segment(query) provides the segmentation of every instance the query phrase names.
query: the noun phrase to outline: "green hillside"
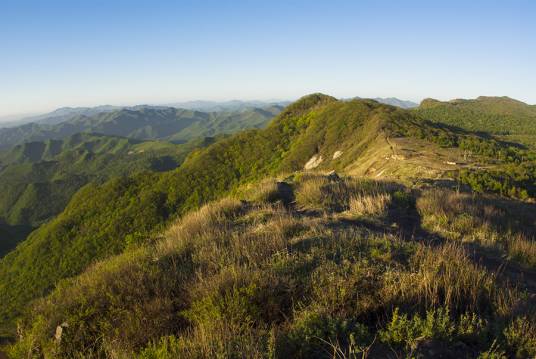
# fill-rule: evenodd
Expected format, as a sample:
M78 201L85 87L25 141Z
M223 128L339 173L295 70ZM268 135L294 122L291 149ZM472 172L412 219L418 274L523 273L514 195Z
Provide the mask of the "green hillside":
M91 134L77 134L62 140L50 140L43 142L32 142L16 146L10 151L0 154L0 190L3 194L0 200L0 219L10 226L24 226L26 232L51 219L62 211L76 191L89 182L102 182L112 177L128 175L146 171L165 171L177 168L192 149L206 145L201 140L179 145L161 142L144 142L130 139ZM14 235L9 242L3 241L0 256L4 255L15 243L24 238L19 235Z
M60 212L74 193L83 185L91 181L102 181L114 176L130 174L146 170L163 171L178 167L188 152L197 146L194 142L188 145L175 145L157 142L143 142L123 138L89 134L76 134L64 140L51 140L43 142L32 142L16 146L1 157L0 185L2 192L6 194L0 202L0 215L10 224L25 224L35 226Z
M267 176L296 171L311 163L316 164L315 170L337 170L343 172L366 160L363 154L390 139L411 138L412 142L423 141L433 149L450 148L454 151L470 151L476 160L488 164L488 168L467 167L467 176L455 175L445 170L441 179L461 183L470 174L486 173L490 177L496 171L500 188L513 189L512 196L534 196L534 174L530 171L525 177L504 179L505 173L503 166L523 167L530 153L507 145L499 141L494 141L418 119L409 111L368 100L340 101L328 96L316 94L304 98L289 106L263 130L248 130L220 140L206 148L192 152L177 170L161 173L146 173L125 178L119 178L100 184L90 184L80 190L60 215L31 234L28 239L0 261L0 301L4 304L0 309L1 322L8 326L24 309L30 301L48 293L63 279L80 273L90 264L144 243L153 242L170 222L205 203L236 191L240 186L257 181ZM488 177L471 178L465 182L484 191L496 189L487 186ZM404 162L397 162L398 167L404 166ZM528 182L532 187L521 187Z
M36 303L22 325L22 339L8 351L15 358L28 356L158 358L207 357L300 358L500 357L528 358L536 354L536 316L531 302L535 294L536 247L529 238L535 234L534 206L514 201L434 189L415 191L391 182L298 173L280 182L269 180L242 189L234 197L210 204L188 215L168 228L160 238L93 265L80 276L62 282L50 295Z
M504 136L504 138L530 145L536 145L536 106L527 104L507 97L480 97L474 100L464 100L462 99L445 102L441 102L433 99L427 99L423 101L419 107L414 110L421 117L432 121L444 123L473 131L482 131Z
M232 112L204 112L166 107L140 107L119 109L100 113L89 116L83 114L71 116L65 121L54 124L45 124L31 123L16 127L0 129L0 150L26 142L43 141L51 139L61 139L82 132L97 133L143 140L171 140L175 142L186 142L194 138L214 136L220 134L229 134L243 129L263 127L270 119L280 112L281 108L276 106Z

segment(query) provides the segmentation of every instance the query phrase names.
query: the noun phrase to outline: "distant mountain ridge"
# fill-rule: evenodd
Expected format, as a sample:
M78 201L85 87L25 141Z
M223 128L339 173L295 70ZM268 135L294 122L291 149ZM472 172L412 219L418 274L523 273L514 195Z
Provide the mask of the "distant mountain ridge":
M27 117L21 120L28 122L33 122L41 124L47 124L52 125L57 124L70 119L75 116L81 116L79 115L90 116L96 115L105 112L109 112L120 109L123 107L107 105L101 105L103 106L89 107L65 107L59 108L51 112L35 116Z
M250 108L239 111L211 112L205 112L169 107L140 105L129 108L116 109L108 106L88 109L63 109L57 110L58 117L41 118L39 123L34 122L15 127L0 129L0 149L5 149L24 142L41 141L52 139L61 139L80 132L100 133L107 135L122 136L142 140L153 140L158 139L176 142L185 142L195 137L203 137L235 132L242 129L262 127L273 117L282 110L282 106L274 105L263 108ZM95 114L98 110L105 110Z
M170 107L207 112L228 112L243 111L255 108L273 107L271 106L282 107L288 105L291 101L245 101L241 100L219 101L211 101L197 100L195 101L189 101L172 103L160 105L151 105L145 104L130 106L125 106L103 105L91 107L62 107L47 113L39 114L6 116L4 122L0 122L0 128L13 127L29 123L49 124L51 125L60 123L82 115L90 117L101 113L110 112L123 109L136 110L143 108L147 108L160 109ZM5 118L0 116L0 120Z
M166 106L206 112L235 111L242 111L254 108L260 108L276 106L279 107L284 107L291 103L291 101L245 101L241 100L219 101L210 101L199 100L195 101L178 102L166 104Z
M420 106L416 103L411 101L403 100L394 97L390 97L386 98L377 97L375 98L369 98L380 103L394 106L406 109L414 108ZM351 99L367 99L365 98L359 97L355 97Z

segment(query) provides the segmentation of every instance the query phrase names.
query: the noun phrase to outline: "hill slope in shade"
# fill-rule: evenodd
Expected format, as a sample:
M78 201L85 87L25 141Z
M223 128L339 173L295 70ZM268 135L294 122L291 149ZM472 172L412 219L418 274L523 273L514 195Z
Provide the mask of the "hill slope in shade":
M102 182L112 177L130 175L146 171L165 171L177 168L191 150L206 144L202 140L180 145L160 142L143 141L92 134L77 134L62 140L51 140L43 142L33 142L15 146L11 151L0 154L0 190L3 194L0 198L0 220L11 226L23 226L29 229L34 228L54 217L62 211L76 191L89 182ZM13 235L8 246L5 242L0 257L22 237Z
M471 152L476 165L481 162L500 171L502 165L521 166L516 160L521 156L529 156L520 150L507 148L503 143L417 119L412 112L368 100L340 101L328 96L316 94L303 98L289 106L263 130L248 130L220 140L206 148L192 152L178 169L160 174L148 174L115 179L100 185L88 185L79 191L60 215L31 234L28 239L0 261L0 300L5 304L0 310L2 323L10 323L31 300L46 294L62 279L78 274L95 261L121 252L130 246L136 246L154 239L170 221L205 203L237 190L242 185L254 182L268 175L293 172L313 163L316 170L336 170L343 172L354 170L361 162L371 160L363 156L373 149L388 141L407 138L425 142L432 154L434 149L453 148ZM531 171L527 177L501 179L498 189L512 191L512 195L534 196L534 175ZM485 183L471 172L463 176L449 177L450 170L435 171L428 181L446 180L455 184L466 179L469 185L480 185L482 190L495 190L495 187L485 187L497 177L484 177ZM391 157L381 161L395 161L397 167L404 166L405 161ZM483 169L474 168L476 174Z

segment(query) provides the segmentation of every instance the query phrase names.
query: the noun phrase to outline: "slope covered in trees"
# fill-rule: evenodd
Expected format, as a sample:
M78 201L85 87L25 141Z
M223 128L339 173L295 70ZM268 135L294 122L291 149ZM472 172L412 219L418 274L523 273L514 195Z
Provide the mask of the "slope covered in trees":
M177 168L191 150L210 143L202 140L179 145L160 142L146 142L124 138L90 134L77 134L62 140L50 140L43 142L31 142L16 146L11 150L0 155L0 220L14 230L9 240L2 240L3 244L0 256L4 254L23 238L21 235L49 220L61 212L76 191L89 182L102 182L112 177L130 175L145 171L165 171Z
M194 138L212 136L219 134L232 133L242 129L262 127L282 109L277 106L271 106L264 108L257 108L234 112L204 112L166 107L142 107L126 108L111 111L103 112L89 116L82 114L70 117L65 121L59 123L49 124L31 123L16 127L0 129L0 149L27 142L54 139L61 139L82 132L98 133L108 135L127 137L135 139L150 140L158 139L179 142L186 142Z
M2 168L0 172L0 184L3 195L0 205L0 214L9 224L26 224L35 226L60 212L66 204L72 194L83 185L91 181L102 181L114 176L131 174L145 170L164 171L178 167L189 151L200 143L192 143L188 145L175 145L157 142L143 142L123 138L89 134L76 134L64 140L51 140L44 142L32 142L17 146L2 156Z
M519 141L531 145L536 145L536 106L527 104L507 97L480 97L473 100L464 100L462 99L443 102L432 99L427 99L423 101L419 107L413 110L422 118L455 126L473 131L482 131L505 136L515 141Z

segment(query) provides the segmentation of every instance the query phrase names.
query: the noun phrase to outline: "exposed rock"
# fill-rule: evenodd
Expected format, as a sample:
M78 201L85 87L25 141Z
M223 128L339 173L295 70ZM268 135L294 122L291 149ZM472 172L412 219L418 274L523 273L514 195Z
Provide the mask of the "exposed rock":
M304 169L307 170L313 169L317 167L318 167L323 160L323 157L320 155L315 155L305 164Z
M336 151L333 155L333 159L336 159L340 157L343 153L342 151Z
M56 342L60 342L61 340L62 335L63 331L63 327L61 326L57 326L56 329L54 337L56 341Z
M54 337L57 343L59 343L61 340L63 332L63 329L68 327L69 326L68 323L65 322L60 325L56 327L56 329Z

